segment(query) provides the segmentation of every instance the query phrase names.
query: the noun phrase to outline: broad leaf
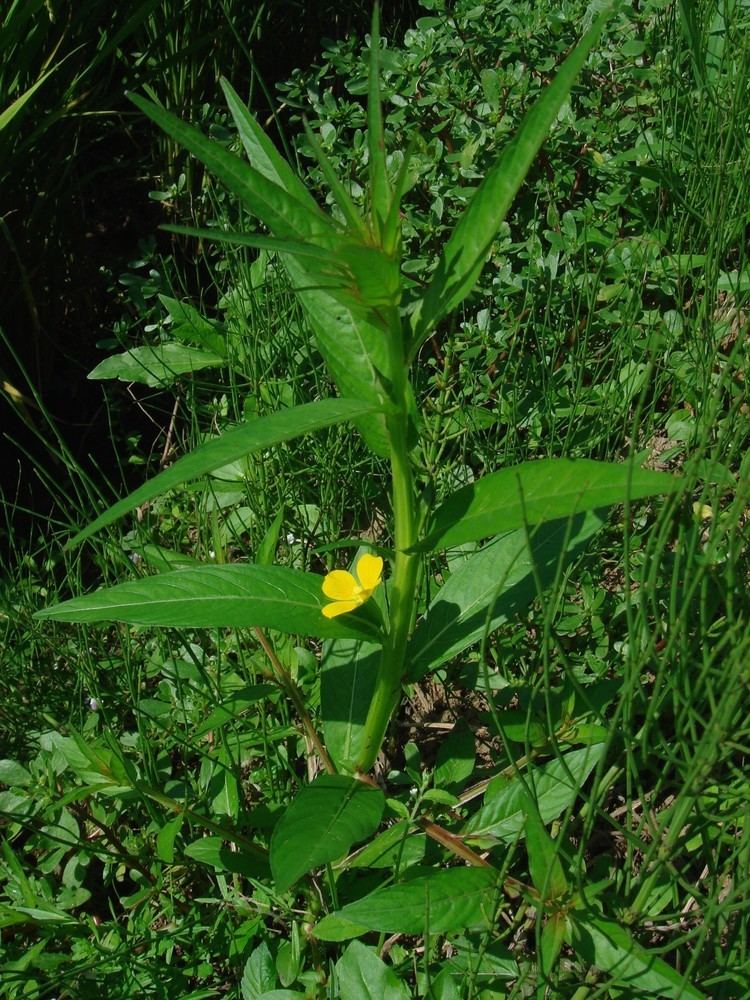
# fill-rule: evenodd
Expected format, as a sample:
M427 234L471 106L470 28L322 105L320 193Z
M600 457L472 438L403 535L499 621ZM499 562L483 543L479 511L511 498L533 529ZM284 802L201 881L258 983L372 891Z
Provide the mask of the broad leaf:
M538 527L532 534L530 547L525 530L519 529L501 536L472 555L452 574L433 600L424 619L417 626L408 650L408 679L413 681L439 666L527 607L538 595L537 581L543 588L551 584L562 567L578 556L603 522L596 512L576 517L571 521L558 521Z
M415 549L421 551L431 551L439 547L449 547L491 536L526 525L533 526L543 522L572 516L579 513L678 489L683 481L669 474L637 468L626 463L616 464L588 460L544 459L501 470L486 476L459 490L437 509L426 537Z
M530 167L588 55L598 38L607 13L599 17L561 67L553 81L526 116L517 134L507 146L474 194L444 249L431 282L412 318L413 350L417 350L440 320L454 309L472 289L486 261L498 231Z
M202 566L196 569L183 569L123 583L37 612L37 617L72 622L122 621L130 624L190 628L240 628L259 627L275 629L281 632L325 638L376 638L377 626L359 611L333 619L323 617L322 607L327 601L321 591L322 577L280 566L237 565Z
M68 542L68 547L74 546L131 510L188 481L205 475L232 462L282 442L357 417L372 410L372 406L352 399L324 399L275 413L226 430L219 437L200 446L124 498L110 507Z
M628 930L592 911L570 911L568 915L569 927L569 942L580 956L593 965L612 976L616 984L640 995L651 993L659 996L685 1000L705 1000L705 994L689 983L674 969L658 956L650 953L633 939Z
M288 807L274 829L271 841L270 858L273 877L278 891L283 892L297 881L304 874L344 855L352 845L368 837L378 826L386 801L381 791L355 779L340 775L322 775L311 784L303 788Z
M490 868L453 868L418 877L401 884L380 888L323 919L315 928L315 935L322 940L328 940L328 927L339 935L345 921L352 923L352 936L359 933L360 927L383 932L416 935L446 933L471 928L486 928L493 925L498 903L498 872Z
M268 946L264 940L252 952L245 965L241 982L241 990L242 1000L259 1000L265 994L276 987L277 981L276 968Z
M323 734L326 747L338 769L351 771L360 754L365 721L374 690L376 677L380 660L380 646L373 643L347 639L339 639L332 642L325 648L321 666L321 715L323 722Z
M210 367L219 367L226 363L225 359L220 355L197 348L193 348L177 343L167 343L154 347L148 346L134 349L105 359L89 373L88 378L93 380L116 379L126 382L136 382L152 387L169 386L182 376Z
M518 776L506 778L501 776L491 781L482 807L464 826L463 835L476 839L488 838L493 841L511 842L526 831L525 819L529 806L527 788L533 796L542 824L549 824L574 804L582 786L603 756L606 744L598 744L570 752L540 767L535 766L525 774L523 783Z
M213 868L216 872L231 872L254 877L263 874L267 869L261 860L240 851L230 850L221 837L213 836L201 837L184 847L184 854L194 860Z
M396 973L379 958L374 948L369 947L355 940L346 949L336 965L336 970L340 996L360 1000L410 1000L411 994L406 985L398 979Z
M197 309L187 302L181 302L165 295L159 294L159 299L168 311L173 322L169 332L174 336L181 340L194 343L221 357L226 357L226 344L220 323L210 321L203 317Z

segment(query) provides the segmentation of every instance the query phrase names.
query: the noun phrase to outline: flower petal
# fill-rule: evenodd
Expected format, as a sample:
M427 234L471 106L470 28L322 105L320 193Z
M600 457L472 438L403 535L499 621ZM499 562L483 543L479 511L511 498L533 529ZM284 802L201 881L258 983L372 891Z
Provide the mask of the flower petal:
M352 599L357 591L359 585L351 573L343 570L335 570L328 573L324 579L322 585L323 593L328 597L334 600L348 601Z
M329 619L354 610L362 604L362 600L347 600L343 601L338 601L334 603L323 606L322 611L323 615Z
M374 556L370 554L364 554L359 560L356 566L355 571L363 589L372 592L378 585L381 579L383 568L383 559L378 556Z

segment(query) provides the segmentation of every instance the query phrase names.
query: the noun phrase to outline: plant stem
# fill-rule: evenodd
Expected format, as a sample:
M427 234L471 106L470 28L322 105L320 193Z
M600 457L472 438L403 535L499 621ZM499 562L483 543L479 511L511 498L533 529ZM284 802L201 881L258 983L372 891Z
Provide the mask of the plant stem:
M404 354L404 343L398 311L394 309L389 319L390 370L394 411L387 419L391 448L391 461L395 559L390 591L390 628L384 644L373 696L366 719L362 747L356 770L365 773L372 767L381 748L390 719L399 701L407 641L412 619L419 559L417 554L405 552L416 542L416 524L414 486L408 443L409 393L408 369Z

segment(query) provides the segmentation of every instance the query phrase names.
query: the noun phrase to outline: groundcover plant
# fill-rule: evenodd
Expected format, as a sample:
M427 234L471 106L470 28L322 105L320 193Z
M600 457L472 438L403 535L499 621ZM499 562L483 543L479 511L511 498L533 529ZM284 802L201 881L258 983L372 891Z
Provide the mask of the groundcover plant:
M422 444L424 421L413 386L423 347L473 290L518 190L602 30L606 14L599 16L564 62L471 197L426 281L414 281L401 254L402 199L411 181L409 151L389 170L379 92L382 56L376 8L370 38L367 126L368 185L365 212L360 211L311 130L306 136L335 204L330 213L321 208L227 81L222 86L246 155L240 157L151 102L133 94L134 105L206 166L265 228L263 232L210 229L181 232L279 255L338 394L241 423L199 446L96 518L67 544L70 552L125 514L177 487L298 437L347 423L390 468L391 545L361 542L348 567L317 573L275 563L283 512L274 519L253 560L203 565L163 555L163 570L40 610L38 619L214 631L239 659L251 636L267 658L263 681L192 696L198 735L217 750L201 779L211 792L215 816L196 807L180 782L157 780L165 761L143 774L115 740L96 745L79 736L46 735L46 750L80 778L86 791L113 803L143 800L159 858L170 865L179 851L218 872L223 898L248 916L245 941L261 938L246 960L240 990L245 1000L297 997L480 997L536 995L590 995L704 997L691 977L630 933L639 906L627 914L608 905L609 877L585 873L568 829L574 806L587 821L597 807L586 784L595 776L598 796L606 794L615 726L602 720L610 689L587 695L580 684L508 700L489 675L488 637L550 591L607 523L608 508L682 490L680 477L637 464L548 458L506 466L459 487L437 503ZM471 784L478 756L474 732L458 723L427 770L414 742L400 748L392 734L418 683L440 683L448 666L475 649L470 662L482 681L481 719L494 722L506 745L520 736L526 751L505 768L488 768ZM268 787L264 800L244 809L231 743L259 749L225 724L269 699L293 743L300 725L306 751L306 775L290 802ZM133 909L170 885L125 850ZM534 959L524 964L506 947L506 928L525 928L535 940ZM178 655L165 682L171 689L199 685L201 673ZM73 812L45 833L65 847L81 837ZM105 804L93 816L103 836L116 846L111 810ZM298 665L320 674L318 705L309 700ZM271 928L277 913L283 943L273 950L257 929L263 919ZM222 362L216 330L204 329L204 345L214 353L195 364ZM2 781L24 787L28 773L7 761ZM173 725L162 701L149 706L162 727ZM33 887L26 886L26 911L54 913L33 905ZM330 551L346 550L351 541L331 538ZM686 828L687 814L669 830ZM71 870L70 891L81 886Z

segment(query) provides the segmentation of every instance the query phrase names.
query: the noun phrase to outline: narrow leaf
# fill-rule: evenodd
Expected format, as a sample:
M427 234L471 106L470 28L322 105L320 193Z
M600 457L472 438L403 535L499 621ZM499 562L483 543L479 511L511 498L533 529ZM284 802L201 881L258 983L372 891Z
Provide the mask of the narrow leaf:
M492 926L498 901L498 872L489 868L453 868L418 877L404 883L378 889L325 918L316 926L315 935L322 940L328 940L328 927L337 932L342 920L372 930L413 935L446 933L472 928L485 928Z
M258 858L249 856L246 852L230 850L221 838L216 836L207 836L194 841L184 847L184 854L194 860L213 868L216 872L231 872L254 877L264 873L265 865Z
M555 79L526 116L516 136L507 146L476 191L445 247L432 280L412 319L413 337L413 351L417 350L440 320L454 309L471 291L485 263L496 235L531 165L588 55L598 38L608 12L599 17L561 67Z
M633 939L628 930L592 911L570 911L568 915L569 925L569 942L581 957L613 977L615 983L642 996L642 992L683 1000L705 1000L705 994L689 983L674 969L658 956L650 953Z
M381 410L387 402L380 373L387 373L387 350L382 331L360 316L356 316L340 302L320 288L314 288L310 276L299 260L287 254L284 261L293 285L296 289L324 360L341 394L371 404L373 411ZM302 184L249 113L243 120L241 137L251 163L263 176L289 193L302 197L297 185ZM355 419L356 426L373 452L382 457L390 456L389 440L382 413L373 412ZM223 85L228 97L232 90L225 80ZM290 235L277 231L276 236Z
M327 602L321 591L322 576L278 566L236 565L206 565L195 569L188 568L123 583L37 612L36 617L72 622L120 621L135 625L192 628L229 628L264 627L288 633L326 638L377 638L377 626L360 611L330 620L322 615L322 605Z
M279 186L302 203L307 204L312 211L319 211L318 207L302 181L288 162L278 151L264 130L257 122L226 78L220 80L227 104L237 126L240 137L249 161L253 168L268 180Z
M352 233L357 234L364 241L369 240L370 234L354 203L335 172L321 145L309 125L305 121L305 131L307 139L322 171L326 181L344 218Z
M374 234L381 240L391 201L390 188L387 173L383 122L380 89L380 56L379 6L377 2L373 5L370 39L369 78L368 91L368 144L371 206Z
M336 239L336 232L332 222L317 206L305 190L305 199L300 199L269 179L249 164L159 106L131 93L129 99L178 143L194 155L238 197L253 215L260 219L277 237L304 240Z
M456 492L437 509L426 537L414 550L431 551L439 547L449 547L491 536L526 525L530 526L623 502L661 493L670 493L680 488L682 480L669 474L634 467L627 463L614 464L588 460L544 459L501 470L486 476Z
M253 453L294 438L356 417L373 409L370 404L344 399L326 399L284 410L227 430L219 437L200 446L190 453L109 508L68 542L68 547L73 547L131 510L184 483Z
M278 892L284 892L304 874L344 855L354 843L360 842L374 832L380 820L386 801L381 791L352 778L340 775L322 775L311 784L302 789L287 809L274 829L271 841L270 854L272 872Z
M525 530L519 529L501 536L472 555L452 574L433 600L424 619L418 624L411 641L407 658L409 680L416 680L478 641L484 635L526 608L538 596L537 579L543 588L549 586L563 567L577 557L604 522L596 513L576 517L571 521L557 521L538 527L534 532L529 546Z
M568 885L556 845L548 833L542 820L535 799L524 792L525 803L523 807L526 844L529 861L529 870L533 884L543 900L553 900L561 898L567 891Z

